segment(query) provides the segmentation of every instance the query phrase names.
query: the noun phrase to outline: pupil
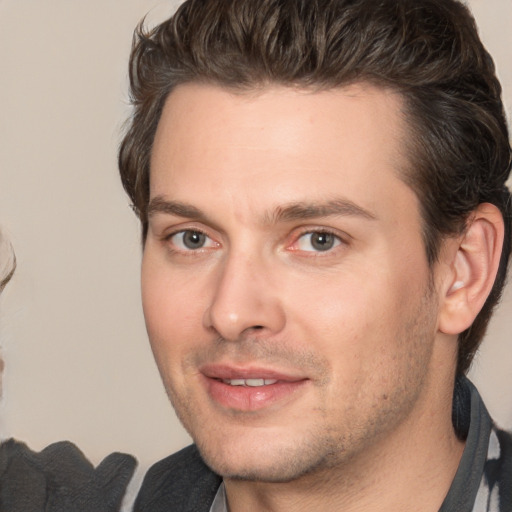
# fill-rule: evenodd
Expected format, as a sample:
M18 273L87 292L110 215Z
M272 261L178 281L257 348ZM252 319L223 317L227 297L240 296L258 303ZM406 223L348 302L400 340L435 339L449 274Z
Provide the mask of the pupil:
M190 249L195 249L199 248L203 246L205 241L205 236L203 233L195 231L186 231L183 236L183 242L186 247Z
M331 249L334 243L334 235L327 233L313 233L311 239L312 246L317 250L321 251L325 251Z

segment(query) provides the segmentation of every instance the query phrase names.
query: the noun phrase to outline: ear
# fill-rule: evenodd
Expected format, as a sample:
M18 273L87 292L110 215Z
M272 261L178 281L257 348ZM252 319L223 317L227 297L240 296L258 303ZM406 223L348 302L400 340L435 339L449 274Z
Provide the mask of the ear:
M504 225L502 216L497 206L487 203L482 203L469 217L465 233L458 239L451 241L455 244L452 249L447 251L448 264L441 293L439 324L439 330L446 334L459 334L465 330L471 325L483 306L493 286L498 269L504 237Z

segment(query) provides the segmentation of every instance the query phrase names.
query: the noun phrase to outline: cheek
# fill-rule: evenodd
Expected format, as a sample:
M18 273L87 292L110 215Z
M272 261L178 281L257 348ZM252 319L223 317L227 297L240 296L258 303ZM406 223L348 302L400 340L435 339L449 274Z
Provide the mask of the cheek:
M416 316L423 283L416 282L418 293L411 297L410 286L411 276L404 275L400 270L392 273L388 271L373 270L369 267L359 269L351 268L349 272L328 276L307 276L290 280L287 286L281 287L292 339L299 339L311 349L320 353L329 361L333 378L338 380L341 388L352 389L378 377L385 379L403 363L405 339L402 333L404 322Z
M176 359L173 355L177 356L191 346L200 339L200 331L202 331L205 294L200 291L199 281L190 276L181 280L178 275L169 272L166 268L151 264L151 260L143 260L142 271L142 303L146 325L152 349L159 364L164 361L171 361Z
M287 314L288 338L293 340L296 345L303 343L305 348L319 355L327 364L326 372L330 385L323 387L323 408L335 410L343 404L350 403L368 377L367 373L374 364L376 345L382 341L376 334L380 315L372 302L374 295L364 286L359 286L357 280L341 275L332 275L325 279L295 280L294 285L287 289L285 307Z
M377 292L377 286L371 285L364 279L358 279L357 274L341 273L319 277L303 276L299 279L293 278L287 287L283 286L284 292L282 297L290 326L298 325L314 345L324 344L323 350L336 351L340 348L356 348L369 332L373 332L375 323L379 323L382 317L380 307L382 293Z

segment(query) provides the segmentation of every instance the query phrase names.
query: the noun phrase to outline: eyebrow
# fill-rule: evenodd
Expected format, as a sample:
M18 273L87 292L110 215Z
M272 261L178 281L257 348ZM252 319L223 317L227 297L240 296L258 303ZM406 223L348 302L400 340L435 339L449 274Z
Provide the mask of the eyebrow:
M162 196L156 196L150 200L147 210L147 215L148 219L159 213L194 219L201 221L202 220L206 220L206 215L199 209L191 205L180 202L167 200Z
M282 221L305 220L319 217L340 216L351 216L360 217L370 220L376 220L376 215L372 212L347 199L341 198L331 200L324 202L299 202L277 207L273 213L269 217L270 223L276 223Z
M281 222L288 222L298 220L306 220L315 218L337 216L343 216L358 217L369 220L376 220L377 218L374 213L345 198L341 198L320 202L295 202L276 207L273 211L266 213L263 218L263 224L275 224ZM155 196L150 202L148 206L147 213L148 219L159 213L197 220L207 222L209 217L199 209L192 205L176 201L166 199L162 196Z

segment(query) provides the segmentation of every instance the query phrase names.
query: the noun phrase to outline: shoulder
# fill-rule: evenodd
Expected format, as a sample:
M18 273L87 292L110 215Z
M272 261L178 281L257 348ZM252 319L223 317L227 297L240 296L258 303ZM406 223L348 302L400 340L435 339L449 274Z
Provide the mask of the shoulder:
M172 455L158 462L150 468L144 479L143 483L135 503L134 512L167 512L171 510L177 510L185 512L208 512L222 479L210 470L203 461L195 445L191 445Z
M487 484L491 493L495 491L499 496L500 510L512 510L512 433L495 428L490 438L489 454L485 469L485 475Z

